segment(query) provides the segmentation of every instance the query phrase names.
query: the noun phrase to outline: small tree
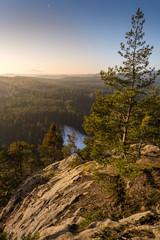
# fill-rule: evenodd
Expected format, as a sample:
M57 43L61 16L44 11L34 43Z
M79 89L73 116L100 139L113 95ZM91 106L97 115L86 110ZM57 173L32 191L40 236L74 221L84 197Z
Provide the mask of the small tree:
M8 201L11 196L15 190L15 189L28 175L32 173L34 169L33 166L33 162L35 162L35 160L32 153L32 148L33 146L28 144L25 142L21 142L17 141L19 142L13 142L9 147L3 146L0 149L0 207L4 206Z
M10 158L11 165L13 166L15 172L15 176L18 177L25 178L23 177L31 173L30 164L30 163L32 160L33 154L32 156L32 151L33 145L31 145L23 141L22 142L16 141L18 142L14 142L9 146L8 150L8 154Z
M38 151L41 153L39 154L45 158L44 160L46 163L47 164L56 161L61 160L63 157L62 150L63 144L63 140L62 135L59 128L58 127L55 123L52 123L48 132L44 137L43 142L42 140L42 145L39 145L38 147Z
M73 153L77 153L78 151L76 144L76 135L74 131L73 130L71 135L68 135L67 144L68 145L64 146L62 150L64 158L65 158L73 154Z
M150 93L150 89L155 79L160 72L155 72L155 69L148 67L149 63L149 57L152 52L153 46L146 45L146 43L143 39L144 35L143 29L144 19L144 15L138 7L136 14L132 16L131 20L132 26L131 30L127 32L125 38L127 44L121 43L121 51L118 52L124 59L122 67L108 68L108 72L101 71L101 77L104 82L111 90L112 94L104 96L99 92L96 97L96 102L92 107L90 116L85 118L84 127L87 133L91 136L90 141L86 140L89 144L92 157L97 158L101 155L107 154L107 150L115 149L117 151L122 152L125 156L131 144L135 141L141 141L142 139L138 131L134 131L136 126L140 126L144 118L144 114L138 115L140 111L137 111L138 103L146 98ZM151 101L154 102L153 97L155 101L155 96L152 96ZM143 104L141 104L141 108L143 108Z
M76 146L76 140L77 142L76 133L73 131L71 135L68 135L68 139L67 140L68 144L65 146L64 146L62 150L64 158L65 157L67 157L73 154L77 154L81 159L82 160L84 160L82 151Z

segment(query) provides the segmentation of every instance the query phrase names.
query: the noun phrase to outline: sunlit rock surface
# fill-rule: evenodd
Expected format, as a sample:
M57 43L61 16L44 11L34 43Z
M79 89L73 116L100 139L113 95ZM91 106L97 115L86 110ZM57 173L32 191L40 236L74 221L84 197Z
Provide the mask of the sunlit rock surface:
M40 234L40 239L78 240L97 239L113 239L115 235L119 239L160 239L159 205L155 206L151 204L149 212L144 205L140 211L133 215L116 220L110 216L117 212L120 216L124 214L123 208L121 208L122 204L116 206L112 198L99 188L97 182L94 180L93 171L100 166L94 162L89 162L81 164L75 167L72 166L73 161L76 161L76 155L64 159L60 162L54 163L27 179L18 189L7 205L1 213L0 218L1 225L8 234L13 234L13 238L19 240L31 233L38 231ZM133 205L141 193L146 194L146 199L151 191L158 189L159 179L157 170L159 165L153 167L152 179L148 179L149 175L139 177L132 183L126 180L124 187L126 196L131 198ZM91 223L84 229L78 228L79 224L84 218L85 213L89 211L96 211L97 208L101 208L106 209L107 216L104 220ZM144 155L144 162L147 158L147 165L153 155L148 157ZM110 168L108 168L112 175L114 171ZM158 165L159 159L157 155L156 160ZM139 164L143 164L141 159ZM155 184L152 186L153 180Z

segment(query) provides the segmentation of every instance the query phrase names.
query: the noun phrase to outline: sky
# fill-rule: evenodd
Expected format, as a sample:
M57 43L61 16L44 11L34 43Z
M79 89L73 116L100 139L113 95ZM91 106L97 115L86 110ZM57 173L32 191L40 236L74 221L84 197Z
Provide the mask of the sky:
M148 44L154 46L153 52L150 58L150 66L160 69L160 0L67 0L0 0L0 74L12 73L19 74L89 74L98 73L102 70L107 70L107 68L122 64L123 58L117 53L120 48L120 43L125 41L125 33L131 29L131 17L140 6L146 20L144 27L145 36L144 38Z

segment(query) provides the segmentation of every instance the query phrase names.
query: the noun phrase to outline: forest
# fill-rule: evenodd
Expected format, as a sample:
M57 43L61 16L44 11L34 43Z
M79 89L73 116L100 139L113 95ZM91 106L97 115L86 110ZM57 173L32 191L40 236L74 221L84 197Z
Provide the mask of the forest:
M33 77L17 76L13 77L3 76L0 77L0 146L0 208L5 205L19 184L29 175L53 162L53 156L60 160L69 155L77 148L74 144L75 136L73 135L70 140L69 145L64 147L62 138L63 128L64 125L68 125L81 132L84 133L82 125L85 116L89 115L90 109L96 95L97 90L100 89L103 93L107 92L99 75L88 75L86 76L69 76L53 78L49 78L49 76L37 77Z
M36 144L41 143L45 133L47 132L52 122L54 122L60 126L68 125L83 133L84 131L82 124L84 120L84 116L88 116L92 105L95 100L96 93L99 89L104 94L112 92L106 87L100 77L100 73L94 75L78 76L68 76L57 78L57 79L49 77L30 77L18 76L12 77L0 76L0 145L8 145L15 141L25 141L31 144ZM158 89L160 88L159 77L157 77L155 84Z
M1 146L0 153L0 209L6 204L20 183L30 175L53 162L59 161L73 153L77 153L76 165L89 161L96 161L105 168L108 164L116 169L116 176L109 176L107 172L104 178L106 188L110 187L112 191L116 191L116 197L117 204L123 208L124 200L123 182L124 178L134 179L147 171L137 165L137 160L141 158L141 150L145 145L150 144L160 147L160 70L155 72L155 68L148 67L149 63L148 59L152 53L153 46L146 45L146 42L142 40L144 36L143 27L144 22L143 13L138 9L135 15L132 16L132 29L125 35L126 45L121 42L119 54L126 59L121 66L109 67L107 71L101 71L100 75L72 76L66 76L61 78L37 77L26 77L22 76L10 77L0 76L0 135ZM82 132L86 132L88 136L84 141L86 147L81 150L77 149L75 145L75 134L70 135L67 146L63 146L62 129L63 125L68 125ZM105 173L97 171L95 174L99 177ZM155 171L159 171L158 167Z
M52 122L54 122L60 126L68 125L83 133L84 131L82 124L85 116L88 116L91 107L94 101L95 96L98 89L102 90L103 93L107 91L103 83L100 79L100 75L75 76L68 76L55 79L56 78L42 77L21 77L23 76L8 77L0 76L0 113L1 111L0 120L0 145L6 144L7 146L14 141L25 141L31 144L36 144L41 143L45 133L47 132Z

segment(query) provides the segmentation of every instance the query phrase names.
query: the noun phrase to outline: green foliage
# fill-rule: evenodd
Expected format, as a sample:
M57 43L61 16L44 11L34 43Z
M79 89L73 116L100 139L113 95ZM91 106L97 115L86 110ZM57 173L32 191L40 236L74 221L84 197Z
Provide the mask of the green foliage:
M63 156L65 158L73 154L77 154L78 156L77 158L78 162L82 162L84 159L83 154L83 150L78 149L76 145L76 135L74 131L73 131L71 135L68 135L68 141L67 139L68 144L62 148Z
M0 240L7 240L7 233L0 233Z
M40 235L39 232L35 232L34 234L30 233L26 236L21 239L23 240L34 240L39 239Z
M77 155L76 155L73 160L69 162L69 166L73 168L84 163L82 158Z
M147 143L151 143L160 146L160 120L159 122L160 116L160 94L156 94L155 92L151 92L145 99L142 99L138 102L137 107L137 116L135 117L139 118L137 121L137 123L139 131L138 137L144 142ZM133 129L135 130L136 126L135 125Z
M37 144L42 142L43 137L50 125L54 122L60 126L67 125L84 132L82 125L85 114L88 115L92 104L93 104L95 95L98 89L106 90L98 75L93 75L91 76L82 76L84 77L75 76L55 79L51 79L36 77L21 77L23 76L10 77L0 76L0 110L1 114L0 123L0 143L9 146L14 141L25 141L31 144L37 145Z
M90 155L92 150L92 144L93 140L91 138L87 138L82 142L87 145L86 146L86 147L82 149L79 150L80 153L83 159L90 161L94 159L91 159Z
M58 127L55 123L52 123L48 132L44 137L43 142L42 140L42 145L39 145L38 147L38 151L41 153L39 154L45 158L43 160L45 164L46 165L53 162L60 160L63 158L62 150L63 144L63 140L62 135L59 128Z
M96 101L94 105L92 107L91 112L92 112L90 116L85 118L84 127L86 131L87 134L90 135L89 140L87 139L85 140L85 144L87 145L90 150L90 156L94 159L95 159L99 161L103 161L103 157L105 160L105 155L107 155L107 152L115 148L118 148L120 143L119 139L123 133L122 125L122 121L119 115L119 120L117 120L118 116L117 117L117 113L121 111L118 99L115 98L115 95L108 95L104 96L99 92L98 91L95 101ZM113 104L114 106L114 111L113 108Z
M124 186L123 181L120 175L110 175L104 172L103 172L96 170L94 173L94 178L99 184L99 185L108 195L116 197L116 200L119 201L119 200L123 200L125 194L124 190Z
M74 131L73 131L71 135L68 135L67 144L67 145L62 148L63 156L65 158L73 154L74 153L78 153L78 149L76 145L76 143L75 145L77 138L76 140L76 135Z
M104 96L101 92L98 91L95 102L92 107L90 116L85 118L84 125L85 130L89 137L85 142L87 145L90 157L100 162L104 162L109 151L114 149L114 153L126 158L129 159L132 152L131 144L136 143L158 143L160 139L159 130L159 118L160 106L159 97L154 90L150 90L156 78L160 73L154 71L154 68L149 68L149 58L152 53L153 47L145 44L147 43L143 40L144 34L143 29L143 25L145 21L143 13L138 9L135 15L133 15L131 20L132 26L131 30L127 32L125 38L127 44L121 43L121 51L118 52L124 59L122 67L108 68L108 72L101 71L101 77L107 87L111 88L112 94ZM158 128L158 135L157 132L156 125Z
M62 149L63 157L66 158L72 154L71 150L68 146L64 146Z
M13 142L9 147L3 146L0 149L0 207L4 206L8 201L10 197L13 193L14 191L24 179L36 170L38 169L36 165L38 165L38 160L34 157L32 152L33 146L25 142L21 142L17 141L19 142ZM40 168L41 167L40 163L38 167Z
M112 157L114 158L110 158L109 162L116 168L120 175L120 176L125 177L132 179L134 179L139 176L143 173L143 171L140 166L136 166L138 165L134 162L134 158L132 160L132 158L128 159L130 158L117 157L117 158ZM134 154L134 157L135 157L136 154Z
M94 222L102 220L106 218L106 214L103 211L103 209L95 209L92 211L90 211L85 214L84 219L80 222L79 227L80 229L84 229L85 228L90 224Z
M21 142L17 141L19 142L14 142L10 145L8 149L8 154L10 159L11 165L12 163L14 170L15 168L15 175L18 176L22 177L26 174L27 170L27 166L28 167L30 168L30 164L32 157L32 151L33 145L31 145L23 141Z
M94 165L92 163L88 163L90 164L84 166L83 169L83 171L90 172L94 169Z
M46 178L50 178L54 176L55 175L55 171L53 170L52 170L48 171L48 172L41 175L41 177Z

